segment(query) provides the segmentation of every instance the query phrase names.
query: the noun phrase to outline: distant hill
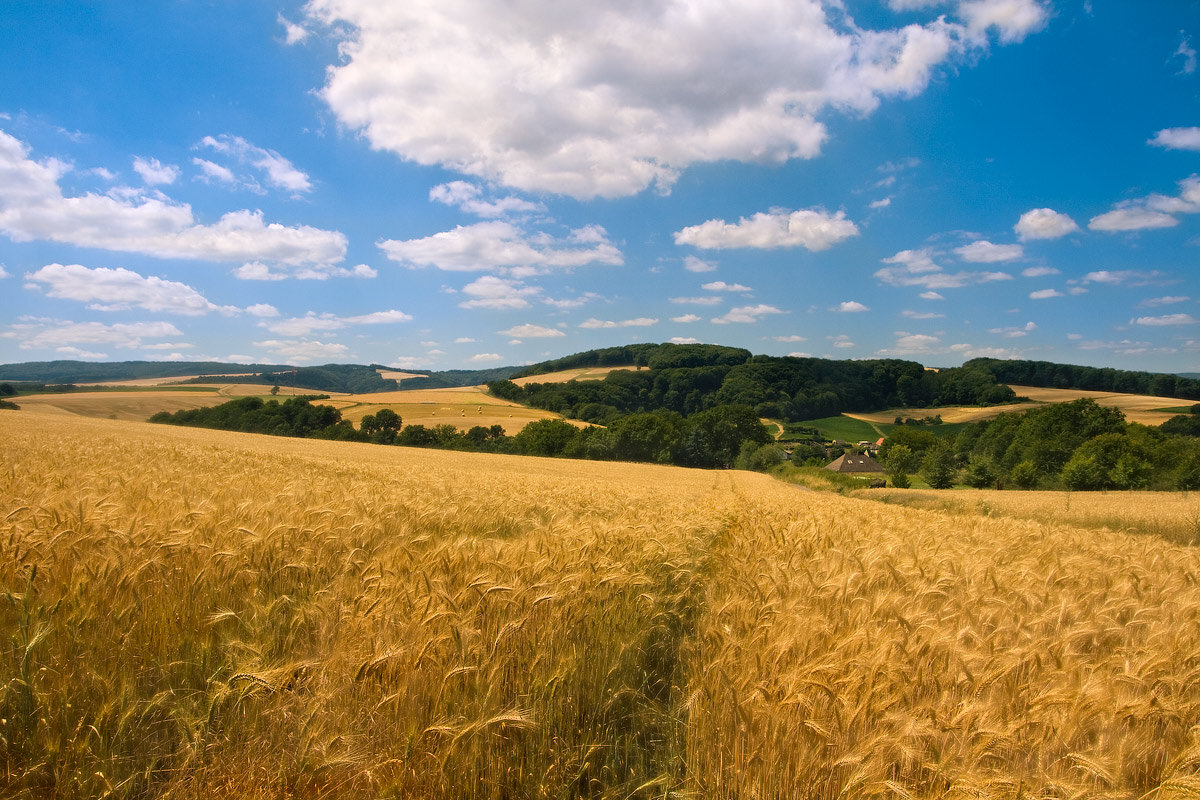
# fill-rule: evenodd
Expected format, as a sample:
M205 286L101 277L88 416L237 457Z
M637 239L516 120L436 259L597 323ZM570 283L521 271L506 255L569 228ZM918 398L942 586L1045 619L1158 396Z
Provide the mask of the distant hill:
M168 362L150 361L90 362L67 360L45 362L28 362L0 365L0 380L51 384L84 383L209 375L220 375L243 372L252 373L281 371L293 369L290 365L268 364L233 364L218 362Z
M1200 379L1184 375L1122 370L1027 360L1004 360L980 358L968 361L962 366L985 370L995 376L996 380L1005 383L1046 388L1073 389L1147 395L1200 401Z

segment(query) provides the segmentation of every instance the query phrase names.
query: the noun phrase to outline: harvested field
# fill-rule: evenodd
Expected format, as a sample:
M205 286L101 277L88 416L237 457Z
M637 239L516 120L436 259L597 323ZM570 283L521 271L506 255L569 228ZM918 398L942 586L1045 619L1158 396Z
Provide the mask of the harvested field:
M1195 794L1200 756L1200 552L1165 540L1041 521L919 510L794 489L759 474L473 454L279 438L23 412L0 413L0 548L0 636L0 795L7 797L661 798L1170 798Z
M513 383L523 386L530 383L561 383L576 380L601 380L614 371L632 371L639 368L631 366L620 366L618 367L603 367L581 368L560 371L514 379Z

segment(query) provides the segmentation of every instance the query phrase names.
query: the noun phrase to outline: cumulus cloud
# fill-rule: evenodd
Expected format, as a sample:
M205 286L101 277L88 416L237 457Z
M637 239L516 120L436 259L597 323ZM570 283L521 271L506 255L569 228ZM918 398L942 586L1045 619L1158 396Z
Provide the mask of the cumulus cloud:
M944 318L945 314L933 312L919 312L911 310L904 310L900 312L900 316L905 318L917 320L923 320Z
M773 306L764 304L734 308L721 317L712 318L711 322L718 324L741 323L757 323L763 316L787 313L782 310Z
M47 296L87 303L90 309L105 311L117 311L139 308L151 311L197 316L215 311L227 314L236 313L237 307L214 305L193 288L185 284L153 276L145 277L128 269L88 268L78 264L66 265L52 263L25 275L27 286L45 289Z
M343 344L322 342L318 340L281 340L273 339L254 342L255 347L263 348L289 364L302 364L325 363L337 361L348 354L349 348Z
M554 268L571 268L595 264L620 265L625 262L620 250L608 240L606 230L596 225L573 230L566 238L557 239L543 233L531 235L522 228L507 221L491 221L462 226L427 237L407 240L385 240L377 243L389 259L413 268L431 266L448 271L486 271L516 269L537 271Z
M106 345L122 349L137 349L147 340L183 336L182 332L172 324L165 322L117 323L111 325L95 322L78 323L64 320L25 317L10 326L0 337L16 340L20 349L54 349L64 352L63 348L76 348L81 345Z
M687 256L684 260L684 269L691 272L700 273L711 272L717 270L717 264L694 256Z
M245 311L248 315L264 318L278 317L280 314L279 310L270 304L256 304L246 307Z
M286 18L281 14L277 14L277 22L285 29L285 41L287 45L293 45L303 43L310 36L311 32L302 26L292 22Z
M699 343L699 339L692 337L670 337L669 342L677 344L694 344Z
M248 188L260 191L259 178L271 186L298 195L311 191L312 185L309 176L277 152L254 145L242 137L228 134L221 134L217 136L206 136L196 146L210 149L225 156L241 169L253 170L258 177L244 176L238 180ZM226 169L232 176L232 171Z
M368 325L398 323L411 321L411 316L397 309L360 315L350 316L339 316L328 313L317 314L311 311L303 317L297 317L261 322L258 325L280 336L297 337L305 337L314 333L341 330L352 325Z
M1043 25L1046 14L1034 0L978 0L960 5L961 23L930 13L926 23L876 31L845 25L844 14L816 0L772 0L752 4L671 2L563 5L550 0L501 5L476 0L380 4L372 0L313 0L306 7L310 17L340 39L340 61L329 68L321 95L344 125L362 132L372 146L424 165L434 164L524 190L553 192L582 198L628 196L653 185L665 192L689 164L727 160L773 164L817 156L828 131L817 118L831 109L859 115L872 111L884 98L921 93L940 65L986 43L987 32L995 30L1002 41L1016 41Z
M979 240L955 249L955 253L963 260L972 263L995 263L1015 260L1023 257L1023 249L1021 245L1015 244L1005 245L995 244L986 240Z
M709 305L719 305L722 301L721 297L711 296L698 296L696 297L684 296L674 297L669 298L669 302L676 304Z
M1014 230L1022 241L1060 238L1064 236L1079 230L1077 223L1068 215L1061 213L1049 208L1039 208L1024 212L1014 226Z
M660 321L656 318L649 318L643 317L619 321L612 321L600 320L596 318L590 318L579 325L580 328L587 329L606 329L636 327L647 327L655 325Z
M682 229L674 234L675 244L690 245L705 249L749 248L772 249L786 247L804 247L812 251L822 251L859 233L857 226L841 211L831 214L823 209L807 209L791 212L781 209L774 209L768 212L759 212L748 218L741 218L736 224L716 219Z
M901 251L893 256L881 260L886 266L876 271L873 275L883 283L895 286L920 286L929 290L920 295L926 299L944 299L939 293L932 290L958 288L972 284L1011 279L1011 275L1001 272L976 272L962 271L947 274L933 259L933 252L927 249Z
M194 157L191 162L201 170L201 174L200 179L206 182L216 181L220 183L230 184L234 184L238 182L236 177L230 169L224 166L208 160L197 157Z
M558 329L545 327L532 324L522 324L499 332L500 334L510 336L528 338L539 338L562 337L566 335L564 332Z
M717 292L733 292L748 293L754 291L749 287L738 283L730 284L723 281L717 281L706 283L701 286L702 290Z
M935 291L926 291L919 294L922 299L931 300L945 300L944 296L939 293Z
M1189 301L1191 298L1187 296L1162 296L1164 297L1151 298L1141 301L1136 305L1143 308L1158 307L1180 303Z
M1100 270L1087 273L1081 280L1085 283L1097 283L1113 285L1125 284L1132 286L1143 286L1162 282L1163 277L1162 273L1156 270L1152 271L1126 270Z
M784 343L794 343L807 341L806 337L793 334L794 335L775 336L770 338L774 341Z
M544 205L527 201L517 197L510 196L489 200L483 199L483 190L477 185L464 181L454 181L434 186L429 193L429 200L456 207L468 213L487 218L493 218L510 215L531 213L545 211Z
M1042 266L1040 267L1031 267L1024 270L1020 273L1024 277L1042 277L1060 274L1060 270L1050 267Z
M1183 313L1172 314L1160 316L1140 317L1134 320L1135 324L1146 326L1171 326L1194 325L1200 322L1198 319L1189 314Z
M347 277L371 279L377 277L378 271L364 263L348 268L337 265L310 265L288 269L280 269L259 261L254 261L242 265L234 269L232 273L236 278L243 280L275 281L293 278L304 280L325 280L338 277Z
M681 323L691 323L699 321L701 319L698 315L692 314L686 314L684 315L670 318L672 322Z
M1200 176L1192 175L1179 182L1180 191L1178 195L1172 196L1153 194L1143 198L1118 203L1113 210L1092 218L1089 223L1090 229L1112 232L1131 231L1172 227L1178 224L1177 214L1200 213Z
M879 355L886 356L904 356L924 354L933 354L944 351L939 337L926 334L914 334L901 331L895 333L897 338L895 343L892 347L879 350Z
M211 226L196 223L190 206L129 190L102 195L91 193L70 197L64 196L58 180L70 170L68 166L54 159L38 162L29 159L26 145L0 130L0 230L16 241L43 240L116 251L140 253L164 258L197 259L222 262L259 261L294 267L328 267L343 260L348 243L343 233L304 226L291 227L265 222L260 211L243 210L227 213Z
M3 265L0 265L0 279L4 279L10 277L10 275L5 269Z
M856 313L869 311L869 307L857 301L845 301L830 309L831 311L847 313Z
M502 360L503 357L499 354L493 353L481 353L471 356L468 360L473 363L493 363Z
M133 160L133 167L147 185L172 184L179 176L180 172L179 168L173 165L163 165L157 158L144 159L136 156Z
M527 286L520 281L493 276L482 276L467 285L461 291L471 299L459 303L459 307L467 309L481 308L494 310L521 309L530 307L530 299L538 297L542 292L541 287Z
M1178 127L1160 130L1149 140L1148 144L1168 149L1185 150L1200 150L1200 127Z
M1018 338L1026 336L1030 332L1036 330L1038 326L1031 321L1022 326L1018 327L1013 326L989 329L990 333L1001 335L1007 338Z
M1029 297L1035 300L1046 299L1064 296L1063 293L1051 288L1052 289L1035 290L1037 291L1030 292Z

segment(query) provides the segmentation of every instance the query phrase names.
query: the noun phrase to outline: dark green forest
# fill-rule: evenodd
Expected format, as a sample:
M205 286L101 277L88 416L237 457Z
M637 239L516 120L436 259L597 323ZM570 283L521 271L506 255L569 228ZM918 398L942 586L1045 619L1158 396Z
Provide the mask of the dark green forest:
M1077 389L1173 397L1191 400L1200 400L1200 380L1180 375L1132 371L1025 360L1002 360L982 358L968 361L962 367L986 370L1000 382L1047 388Z
M750 355L748 351L709 345L643 345L588 352L546 363L546 371L605 364L609 360L632 357L649 369L613 372L602 380L544 384L532 382L522 387L510 381L489 382L488 389L496 396L592 423L607 425L628 414L665 410L687 416L721 405L747 405L759 416L793 422L844 413L876 411L899 406L924 407L943 405L992 405L1015 401L1015 394L985 369L962 367L932 372L915 362L892 359L852 361Z

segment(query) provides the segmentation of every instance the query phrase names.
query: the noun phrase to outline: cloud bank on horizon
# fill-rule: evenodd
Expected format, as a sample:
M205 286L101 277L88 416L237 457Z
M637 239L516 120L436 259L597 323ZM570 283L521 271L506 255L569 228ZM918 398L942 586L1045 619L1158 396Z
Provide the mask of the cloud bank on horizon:
M1196 220L1200 219L1200 117L1192 36L1200 20L1195 4L1103 8L1082 0L946 0L585 3L536 0L503 7L480 0L312 0L267 11L224 0L200 20L184 5L132 9L118 2L65 2L53 25L32 0L13 0L0 69L9 93L0 110L0 362L67 358L358 361L421 369L513 364L630 341L713 341L781 355L803 340L815 356L912 358L947 365L977 356L1020 357L1168 371L1200 371Z

